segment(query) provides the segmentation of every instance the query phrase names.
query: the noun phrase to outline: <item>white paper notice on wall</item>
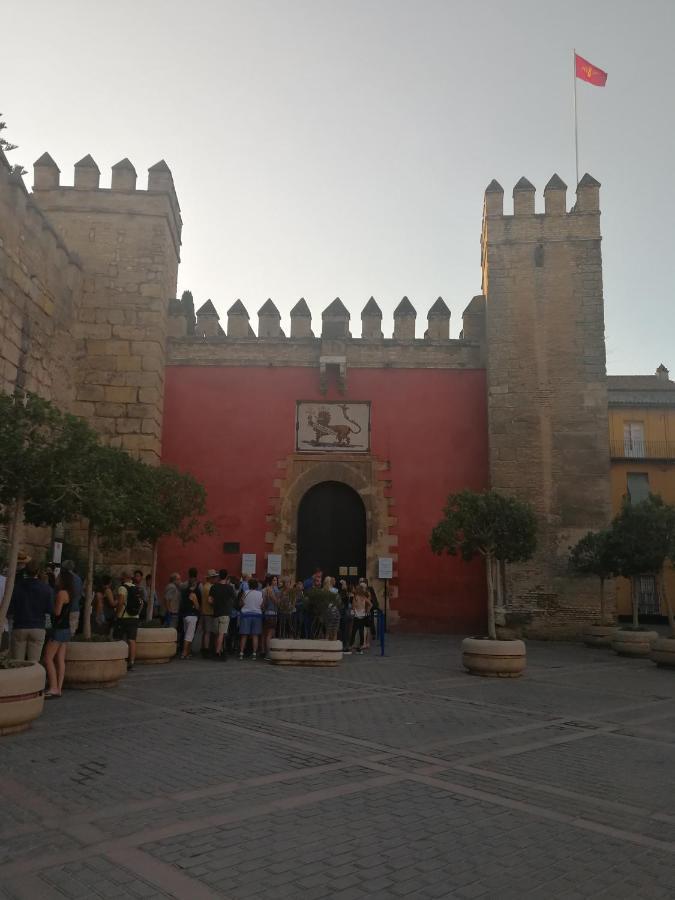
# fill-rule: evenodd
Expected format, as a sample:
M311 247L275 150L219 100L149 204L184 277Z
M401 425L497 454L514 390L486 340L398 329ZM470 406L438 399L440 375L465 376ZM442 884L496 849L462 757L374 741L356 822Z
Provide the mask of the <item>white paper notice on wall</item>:
M242 556L242 575L253 575L256 571L256 553L244 553Z
M55 541L53 545L53 563L60 564L62 560L63 545L62 542Z
M382 580L393 579L393 558L378 558L378 577Z
M281 561L282 559L281 554L267 554L267 573L270 575L281 575Z

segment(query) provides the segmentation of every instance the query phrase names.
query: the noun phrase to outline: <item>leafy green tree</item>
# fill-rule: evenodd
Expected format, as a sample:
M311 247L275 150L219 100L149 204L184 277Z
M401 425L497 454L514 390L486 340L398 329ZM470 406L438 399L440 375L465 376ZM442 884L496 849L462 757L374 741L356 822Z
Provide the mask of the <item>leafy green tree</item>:
M143 518L142 498L147 476L148 465L131 457L123 450L98 444L89 449L86 461L87 476L81 483L78 514L88 520L87 543L86 593L83 620L83 635L86 640L91 639L91 616L93 600L93 578L96 552L100 547L107 549L132 546L136 543Z
M431 549L438 554L445 552L451 555L459 555L467 561L479 555L485 559L488 591L488 634L491 639L496 639L495 613L495 596L500 593L497 583L500 579L499 562L512 563L527 561L535 552L537 540L537 524L535 515L529 504L493 491L476 492L469 490L449 495L445 506L443 519L433 529L430 541Z
M1 395L0 400L0 504L7 510L11 531L6 588L0 611L0 628L5 620L16 576L17 558L25 522L38 526L52 526L75 517L79 514L87 456L97 440L94 431L82 420L62 413L51 403L34 395Z
M612 535L609 529L597 532L590 531L582 537L570 551L569 561L570 569L579 576L594 576L598 578L600 583L600 624L606 624L605 599L605 582L615 574L616 560L613 555Z
M152 598L155 592L158 542L164 536L175 535L184 543L195 541L202 533L209 533L213 530L210 522L204 519L206 511L206 490L191 474L180 471L168 465L152 466L145 464L140 474L136 502L138 517L136 532L139 541L152 545L151 591L146 613L147 621L152 618Z
M613 521L609 535L610 551L615 561L615 573L630 580L631 588L632 614L633 628L639 628L638 596L635 587L637 576L654 575L661 594L666 600L671 629L675 629L672 610L663 579L663 569L666 560L675 558L675 507L665 503L660 496L651 494L647 499L637 504L631 504L629 500L625 500L620 511Z

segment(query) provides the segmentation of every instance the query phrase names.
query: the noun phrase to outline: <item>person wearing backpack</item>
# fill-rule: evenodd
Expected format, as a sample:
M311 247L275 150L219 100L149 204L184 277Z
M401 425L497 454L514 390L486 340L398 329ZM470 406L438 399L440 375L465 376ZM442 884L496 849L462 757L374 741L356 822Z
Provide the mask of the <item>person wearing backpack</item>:
M130 672L134 667L136 651L136 641L140 614L143 603L143 596L139 588L131 579L129 573L125 572L121 575L121 583L117 590L117 601L115 632L117 639L125 640L129 646L127 668Z

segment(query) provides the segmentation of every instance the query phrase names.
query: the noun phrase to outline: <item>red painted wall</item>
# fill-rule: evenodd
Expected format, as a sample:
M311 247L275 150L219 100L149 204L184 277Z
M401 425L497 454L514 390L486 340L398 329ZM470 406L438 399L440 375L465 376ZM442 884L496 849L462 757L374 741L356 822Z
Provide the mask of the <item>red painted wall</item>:
M390 463L391 494L398 523L391 531L398 535L397 585L400 597L391 605L401 616L401 626L410 630L470 632L481 628L484 622L485 588L483 565L431 554L427 541L448 493L467 487L479 490L488 485L488 460L485 373L481 370L408 369L349 369L347 395L338 395L332 387L325 397L320 394L318 370L306 367L173 367L166 369L163 445L163 461L193 473L207 488L209 513L217 532L187 547L172 539L162 542L159 555L160 585L174 569L184 576L190 564L203 571L224 566L238 574L241 558L223 554L223 541L239 541L242 551L257 553L259 575L264 569L269 498L275 496L273 481L280 476L276 461L294 452L296 400L371 401L371 452Z

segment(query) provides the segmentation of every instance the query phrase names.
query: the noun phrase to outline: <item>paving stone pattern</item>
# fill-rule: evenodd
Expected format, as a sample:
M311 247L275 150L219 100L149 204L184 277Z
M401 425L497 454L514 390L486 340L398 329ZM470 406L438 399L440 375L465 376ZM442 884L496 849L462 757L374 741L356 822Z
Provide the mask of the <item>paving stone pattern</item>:
M396 637L390 639L387 656L346 657L339 669L277 669L259 661L195 661L135 670L115 691L72 692L47 704L44 715L24 734L1 739L0 898L233 898L358 900L362 898L672 898L675 881L675 673L572 644L529 643L529 672L520 680L478 679L462 673L457 637Z

